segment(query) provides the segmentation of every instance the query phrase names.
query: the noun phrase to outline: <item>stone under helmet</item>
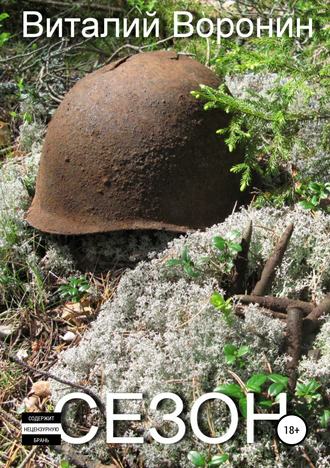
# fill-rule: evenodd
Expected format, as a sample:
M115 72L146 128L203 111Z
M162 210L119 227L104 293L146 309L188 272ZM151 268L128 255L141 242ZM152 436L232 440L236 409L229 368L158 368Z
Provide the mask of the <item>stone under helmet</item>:
M189 57L166 51L139 54L119 60L88 75L77 83L67 94L50 122L45 141L37 180L35 197L27 215L27 221L36 228L49 233L72 235L138 229L158 229L181 232L209 226L224 219L231 211L239 196L239 180L228 170L241 159L238 154L229 153L224 141L216 134L216 130L228 125L228 116L219 109L204 112L202 104L191 95L191 90L197 90L200 84L216 87L220 84L217 76L209 69Z

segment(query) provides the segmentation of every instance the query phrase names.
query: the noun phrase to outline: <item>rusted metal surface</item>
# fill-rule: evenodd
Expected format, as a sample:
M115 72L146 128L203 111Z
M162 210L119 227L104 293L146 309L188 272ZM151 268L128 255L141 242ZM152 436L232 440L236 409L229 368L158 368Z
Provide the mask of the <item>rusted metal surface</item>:
M128 229L161 229L179 232L205 227L220 221L229 214L239 196L238 179L229 173L230 167L240 159L238 154L229 153L224 143L215 132L228 124L228 116L219 110L204 112L201 103L189 94L201 84L219 86L219 81L214 73L193 59L170 52L161 51L139 54L109 65L87 76L76 84L62 102L49 125L42 156L37 182L36 194L26 220L35 227L45 232L61 234L83 234Z

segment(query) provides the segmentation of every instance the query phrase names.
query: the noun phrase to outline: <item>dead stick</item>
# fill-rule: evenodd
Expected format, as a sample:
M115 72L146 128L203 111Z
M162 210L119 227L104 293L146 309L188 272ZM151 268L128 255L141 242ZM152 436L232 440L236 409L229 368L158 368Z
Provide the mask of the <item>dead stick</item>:
M62 379L52 374L47 371L39 370L27 364L21 360L14 356L8 353L8 352L4 347L4 343L0 344L11 361L16 363L22 367L30 371L51 379L68 386L79 389L93 398L97 404L104 417L106 413L106 409L104 404L98 395L89 388L79 384Z
M262 296L267 294L270 290L275 276L275 271L277 267L281 265L284 255L293 232L294 226L292 223L290 223L276 246L274 251L267 261L263 269L260 280L257 283L252 293L252 295Z
M303 312L305 316L311 313L315 306L314 304L308 302L286 298L286 297L263 296L245 295L236 295L234 298L245 304L255 303L261 306L274 311L286 313L288 307L296 307L300 308Z
M28 463L31 459L36 453L39 447L36 445L30 450L23 461L16 467L19 468L24 468Z
M294 391L296 385L297 375L297 369L299 361L301 355L302 335L303 314L302 310L296 307L289 307L287 311L287 350L288 354L291 358L287 365L287 367L289 378L289 386L292 391Z
M316 468L316 467L310 458L306 451L304 447L301 447L302 456L304 457L307 462L310 468Z
M235 294L244 292L244 283L247 269L248 265L248 257L253 227L252 221L250 221L245 230L243 234L242 241L241 240L242 251L238 254L234 264L236 272L233 281L232 294Z
M4 422L5 418L12 424L15 426L20 428L21 430L21 422L16 419L12 414L0 407L0 414L1 412L3 419L2 419Z
M322 323L321 317L330 314L330 294L327 294L324 300L310 312L305 319L303 324L303 328L304 332L308 334L318 331Z

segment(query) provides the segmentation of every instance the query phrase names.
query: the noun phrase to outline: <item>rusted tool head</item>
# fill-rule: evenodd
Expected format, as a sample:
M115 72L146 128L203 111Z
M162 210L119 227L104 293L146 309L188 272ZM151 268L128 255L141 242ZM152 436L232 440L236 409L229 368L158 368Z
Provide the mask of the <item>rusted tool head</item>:
M80 80L66 96L50 122L43 150L34 200L27 216L28 223L42 231L59 234L82 234L129 229L163 229L179 232L205 227L222 220L231 210L239 195L238 179L228 171L238 159L238 155L229 153L224 143L216 134L216 130L228 124L228 117L221 110L203 111L202 104L189 94L203 84L218 87L219 81L214 73L193 59L170 52L161 51L139 54L106 66Z

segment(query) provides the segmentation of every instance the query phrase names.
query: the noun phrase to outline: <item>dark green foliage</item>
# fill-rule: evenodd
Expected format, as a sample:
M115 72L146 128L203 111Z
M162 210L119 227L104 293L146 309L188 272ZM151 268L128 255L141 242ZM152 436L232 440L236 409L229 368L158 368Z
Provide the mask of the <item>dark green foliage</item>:
M88 280L83 276L78 277L71 277L67 283L59 287L58 291L62 299L77 302L89 291L90 287Z
M226 363L230 365L236 364L240 367L244 367L244 361L242 357L250 353L250 350L248 346L242 346L238 348L235 345L229 344L224 347L224 352L226 360Z
M323 429L327 429L329 425L330 419L330 409L324 409L322 414L320 418L320 424Z
M128 0L127 2L129 6L130 6L137 9L142 13L150 12L150 13L154 12L157 7L158 0Z
M320 389L321 385L314 379L311 380L305 384L298 382L296 387L295 394L298 398L303 399L310 405L317 401L321 399L321 394L317 391Z
M255 393L256 397L256 404L263 408L268 408L275 404L277 395L287 390L288 384L288 377L278 374L270 373L268 374L261 373L257 374L253 374L245 383L241 380L237 383L229 383L218 385L213 391L222 393L232 398L237 402L243 417L246 417L246 393ZM227 364L241 368L245 366L243 356L249 356L250 350L248 346L242 346L238 348L235 345L229 344L224 347L224 352Z
M200 273L197 268L189 253L188 248L184 248L184 250L183 250L180 258L168 260L166 265L171 268L174 267L178 267L182 269L185 274L189 277L194 278L199 277Z
M10 34L6 32L1 32L2 26L1 22L2 23L5 20L9 18L9 16L6 12L0 14L0 47L6 43L9 39L10 38Z
M233 307L232 300L231 298L225 299L220 293L216 292L214 292L211 297L210 302L215 308L223 314L224 319L229 326L231 326L233 322Z
M296 188L296 192L301 198L300 204L306 209L314 211L319 210L323 210L326 212L330 213L330 183L324 183L311 182L307 183L303 183Z
M218 467L222 465L227 461L229 460L229 458L228 454L224 454L212 456L213 457L208 457L201 453L196 451L191 451L188 455L188 459L192 464L193 466L197 467L210 468L214 468Z
M213 246L217 249L218 253L218 259L221 264L227 273L231 271L234 265L234 260L238 253L242 251L242 245L235 240L241 236L239 232L234 231L234 232L230 233L228 240L220 236L213 237Z
M216 70L221 75L230 75L250 73L276 73L277 77L272 88L265 96L248 89L243 98L233 97L224 84L218 89L202 86L200 90L193 92L194 97L205 101L205 109L220 108L233 115L228 127L219 129L218 133L224 136L230 152L239 146L245 150L244 161L232 168L232 172L241 174L241 191L252 185L253 174L258 174L261 179L261 190L268 192L266 196L261 193L258 204L272 203L276 205L295 202L294 191L294 174L289 172L286 183L279 177L287 168L294 148L304 153L309 151L299 133L301 122L322 119L325 123L329 116L328 98L329 94L329 62L327 58L330 42L327 7L326 2L320 0L315 2L300 0L290 2L277 1L273 6L277 17L281 12L282 22L287 18L300 18L302 24L307 24L310 17L313 22L313 35L310 39L304 34L299 38L286 35L279 37L266 37L244 39L244 44L234 38L223 41L216 63ZM244 13L239 9L237 17L251 10L256 10L266 23L271 15L268 11L268 3L246 1L239 8L245 8ZM325 152L329 151L329 130L325 124L321 143ZM318 106L311 106L311 99L317 98Z

